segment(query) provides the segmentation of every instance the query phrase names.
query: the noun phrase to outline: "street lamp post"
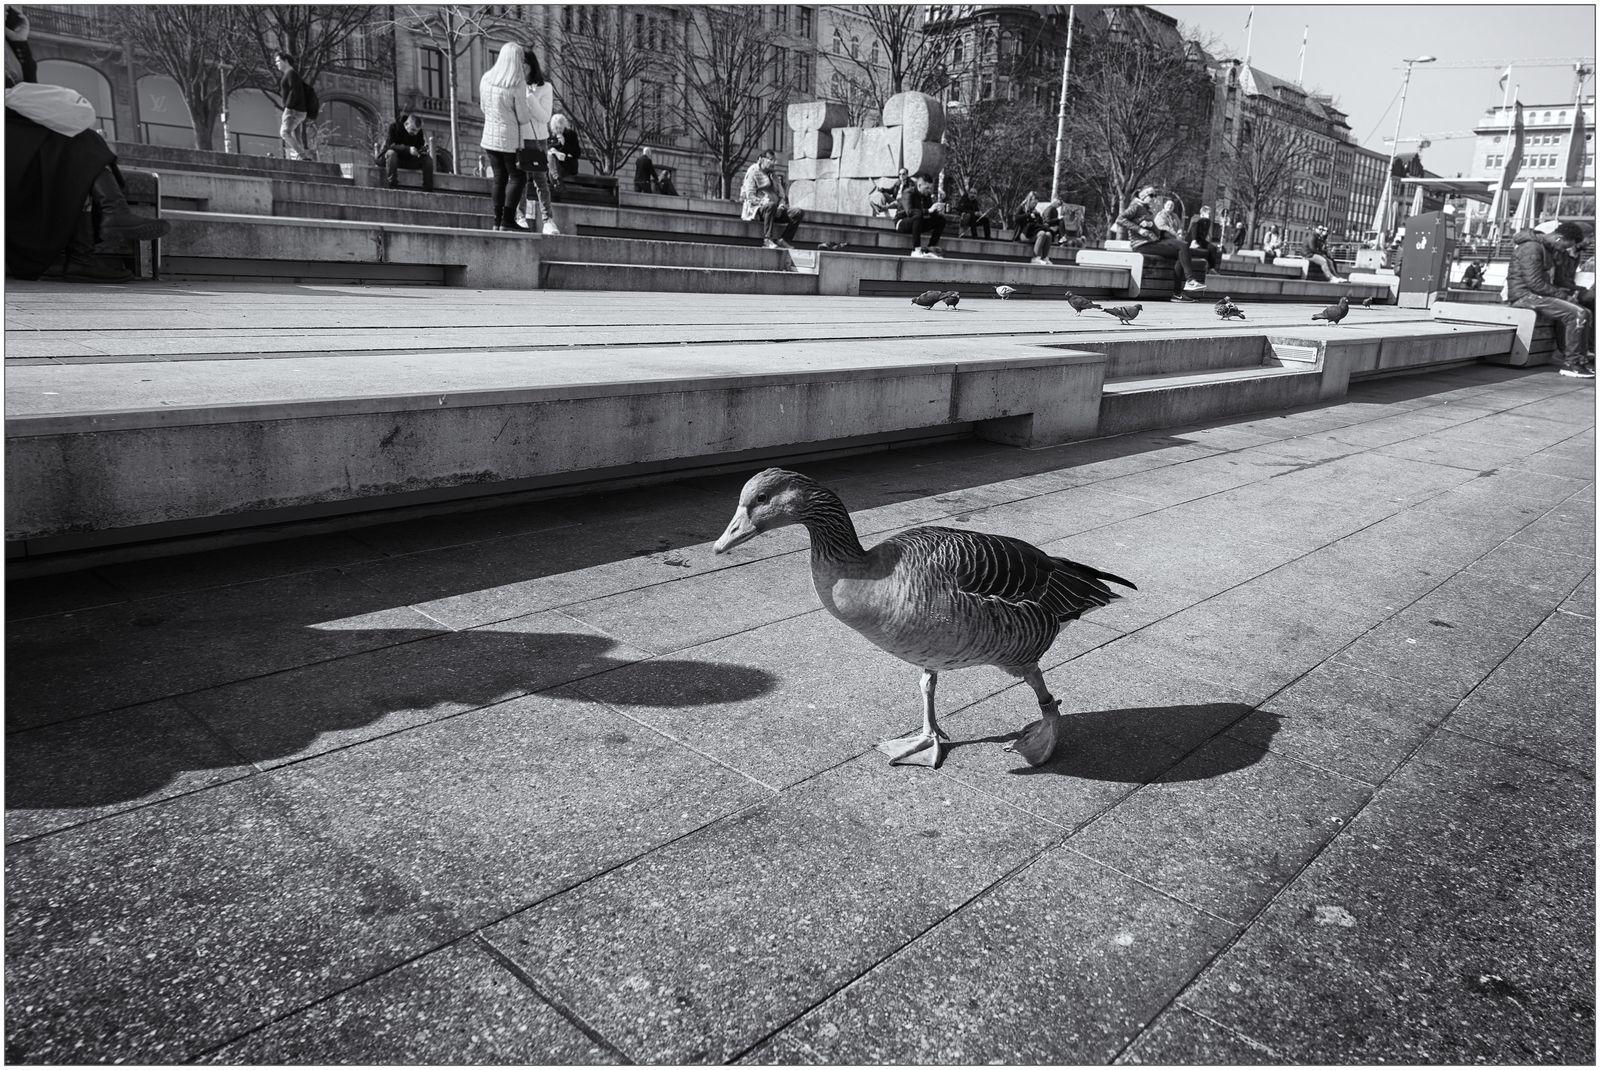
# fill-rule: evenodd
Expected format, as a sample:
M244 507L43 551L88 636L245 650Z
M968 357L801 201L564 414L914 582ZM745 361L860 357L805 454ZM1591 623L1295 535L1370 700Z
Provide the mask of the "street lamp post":
M1392 211L1393 168L1398 148L1401 126L1412 69L1415 64L1434 62L1436 57L1428 55L1405 60L1406 66L1398 108L1395 132L1387 168L1383 177L1384 183L1380 200L1380 210L1377 220L1381 247L1387 247L1393 228L1389 217Z

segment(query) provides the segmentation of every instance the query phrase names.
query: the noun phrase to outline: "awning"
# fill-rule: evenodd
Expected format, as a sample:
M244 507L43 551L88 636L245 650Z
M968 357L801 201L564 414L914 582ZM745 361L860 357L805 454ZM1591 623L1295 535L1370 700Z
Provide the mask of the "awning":
M1494 183L1484 180L1452 179L1429 176L1419 178L1407 177L1400 180L1404 186L1419 187L1432 194L1448 197L1462 198L1487 204L1492 203Z

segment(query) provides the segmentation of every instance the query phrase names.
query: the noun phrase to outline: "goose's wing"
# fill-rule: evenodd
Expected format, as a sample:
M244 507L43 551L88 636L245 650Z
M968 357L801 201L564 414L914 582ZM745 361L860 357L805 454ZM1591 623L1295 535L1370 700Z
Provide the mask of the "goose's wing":
M896 537L918 560L928 581L939 585L958 597L995 600L1018 605L1037 604L1061 621L1073 620L1090 609L1103 606L1120 596L1106 585L1108 580L1134 589L1132 582L1062 558L1052 557L1027 542L1007 536L948 528L920 527Z

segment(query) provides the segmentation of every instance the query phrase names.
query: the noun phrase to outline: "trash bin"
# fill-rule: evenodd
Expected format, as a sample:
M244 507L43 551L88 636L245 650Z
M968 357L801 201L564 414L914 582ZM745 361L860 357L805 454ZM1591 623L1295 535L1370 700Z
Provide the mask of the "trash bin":
M1428 308L1448 290L1448 268L1453 259L1456 242L1456 215L1439 212L1431 212L1411 217L1405 221L1405 237L1401 247L1397 305L1406 308Z

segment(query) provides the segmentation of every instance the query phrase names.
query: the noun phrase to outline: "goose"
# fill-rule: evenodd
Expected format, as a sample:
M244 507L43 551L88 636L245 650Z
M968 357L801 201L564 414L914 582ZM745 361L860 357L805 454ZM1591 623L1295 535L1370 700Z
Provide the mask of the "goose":
M1035 767L1049 760L1060 738L1060 703L1048 691L1038 663L1067 623L1120 597L1106 582L1137 589L1129 580L1053 555L1009 536L931 526L912 527L865 550L843 501L828 487L798 472L771 467L751 477L743 487L734 515L712 550L720 555L766 531L789 524L803 524L810 535L813 584L825 609L882 650L922 669L923 724L920 730L877 744L893 763L939 767L948 737L938 726L934 707L938 673L983 665L993 665L1030 684L1042 713L1009 748Z

